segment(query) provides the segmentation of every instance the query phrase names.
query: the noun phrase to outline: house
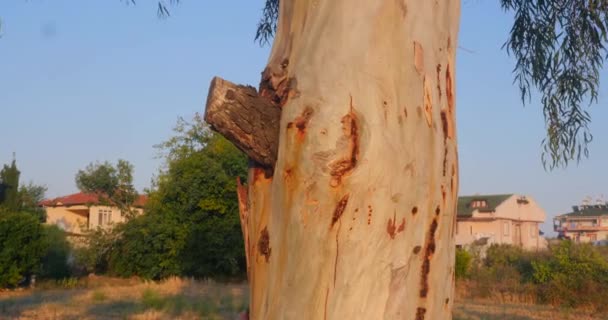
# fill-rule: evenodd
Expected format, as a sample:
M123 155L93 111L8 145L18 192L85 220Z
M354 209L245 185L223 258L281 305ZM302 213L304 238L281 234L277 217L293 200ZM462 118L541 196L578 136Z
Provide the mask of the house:
M558 238L563 238L570 239L576 242L591 242L608 239L608 203L601 203L593 205L585 204L578 206L573 206L572 212L559 215L554 218L554 229L558 234Z
M98 227L107 228L116 223L124 222L126 218L124 214L116 207L112 207L102 204L98 196L94 194L78 193L70 195L42 201L39 205L44 208L46 212L46 224L55 224L65 231L70 235L78 236L83 234L86 229L94 229ZM143 207L147 200L147 196L139 196L132 209L138 214L143 213Z
M479 244L510 244L533 250L546 247L546 242L539 229L539 225L544 221L546 216L544 210L529 196L510 194L502 194L498 195L476 195L459 197L457 209L457 221L455 231L455 241L457 246L468 246L474 243Z

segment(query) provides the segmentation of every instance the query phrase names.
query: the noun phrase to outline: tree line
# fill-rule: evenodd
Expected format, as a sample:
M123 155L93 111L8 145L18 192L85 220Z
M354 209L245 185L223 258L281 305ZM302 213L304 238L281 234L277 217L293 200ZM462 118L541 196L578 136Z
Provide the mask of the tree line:
M137 215L132 209L138 194L133 185L133 167L128 161L120 160L115 164L108 162L93 162L76 174L76 184L81 192L97 194L102 204L119 208L127 217L126 222L116 224L111 228L87 229L83 237L70 241L62 230L55 226L45 224L45 211L38 205L43 198L46 188L32 184L20 185L16 160L0 172L0 287L12 287L27 283L34 276L41 278L58 279L94 273L125 277L136 276L149 279L159 279L171 276L211 277L224 279L244 278L246 266L238 213L238 204L236 193L236 178L246 181L248 163L246 157L228 141L211 131L198 114L191 120L179 119L171 138L155 146L163 160L163 166L147 191L148 199L142 215Z

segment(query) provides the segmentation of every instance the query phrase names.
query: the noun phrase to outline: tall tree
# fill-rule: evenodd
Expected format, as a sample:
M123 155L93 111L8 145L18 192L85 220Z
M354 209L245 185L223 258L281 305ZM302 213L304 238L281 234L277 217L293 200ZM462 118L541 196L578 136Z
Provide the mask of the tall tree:
M138 194L133 185L133 167L128 161L120 159L115 166L108 162L100 163L91 163L83 170L79 170L76 176L76 182L77 186L82 192L95 194L100 197L100 200L106 204L118 207L127 217L131 217L134 213L133 204L137 200Z
M252 159L248 187L238 189L246 247L251 294L251 316L255 319L450 319L453 301L455 204L458 191L458 161L456 144L454 63L460 11L460 1L267 0L257 36L263 42L275 37L268 64L262 75L259 92L250 87L238 86L217 78L212 81L207 102L206 120ZM518 59L514 72L525 102L534 88L540 91L547 127L543 161L550 169L587 155L587 145L592 139L586 127L590 119L583 107L589 101L597 101L598 73L604 59L608 25L608 1L587 1L501 0L504 9L515 11L515 23L505 47Z
M3 169L0 172L0 207L3 207L5 210L15 212L20 209L19 182L20 172L17 168L15 159L14 158L10 166L4 165Z
M224 138L210 130L198 113L192 121L179 120L173 137L157 146L166 162L166 167L158 177L155 190L151 193L146 215L160 215L167 220L176 220L186 232L185 243L180 255L181 269L183 274L198 277L243 275L245 268L245 257L243 253L243 240L240 228L235 176L245 180L247 173L247 160L245 155Z

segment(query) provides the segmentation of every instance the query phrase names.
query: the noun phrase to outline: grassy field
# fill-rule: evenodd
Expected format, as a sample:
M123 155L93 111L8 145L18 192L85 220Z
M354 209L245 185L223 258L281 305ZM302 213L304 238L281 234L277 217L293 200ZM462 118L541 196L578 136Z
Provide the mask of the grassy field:
M49 284L41 284L34 290L0 291L0 319L145 319L237 319L239 313L247 307L247 284L219 284L209 281L199 281L175 278L158 283L141 281L136 279L116 279L101 277L91 277L83 280ZM558 310L549 307L519 304L502 304L480 301L457 301L454 313L454 320L516 320L565 319L588 320L608 319L608 317L595 316L579 311Z

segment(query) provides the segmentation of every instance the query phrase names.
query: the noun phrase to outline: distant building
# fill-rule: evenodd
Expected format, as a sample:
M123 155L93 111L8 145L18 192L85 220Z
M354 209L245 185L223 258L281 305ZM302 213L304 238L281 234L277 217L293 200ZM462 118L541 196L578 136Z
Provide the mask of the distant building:
M573 206L573 212L560 215L554 218L554 230L558 233L558 237L572 240L576 242L591 242L608 239L608 202L602 204Z
M546 215L543 209L529 196L510 194L503 194L499 195L478 195L458 197L457 220L455 234L456 246L468 246L472 244L509 244L519 246L530 250L546 248L546 241L542 236L539 225L544 222Z
M46 212L46 224L54 224L65 231L70 235L77 236L82 235L86 229L94 229L98 227L107 228L111 227L113 224L126 221L125 215L116 207L107 206L102 204L98 196L94 194L77 193L70 195L42 201L39 205L44 208ZM133 209L139 214L143 213L143 207L147 200L147 196L141 196L135 201Z

